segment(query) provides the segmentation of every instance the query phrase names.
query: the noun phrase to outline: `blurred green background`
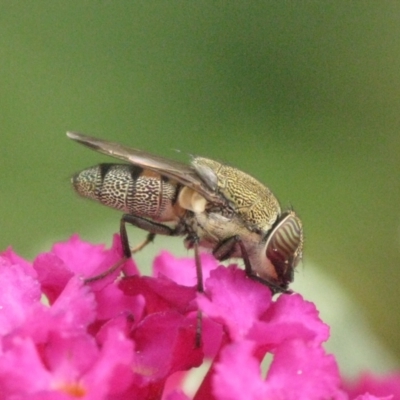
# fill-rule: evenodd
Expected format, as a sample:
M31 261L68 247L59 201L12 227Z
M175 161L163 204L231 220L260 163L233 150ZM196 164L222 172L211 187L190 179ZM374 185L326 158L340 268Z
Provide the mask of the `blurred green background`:
M189 154L197 154L224 161L249 173L268 185L286 206L293 205L303 221L306 235L304 273L310 260L339 282L364 309L374 330L400 360L400 319L398 302L400 275L400 155L400 2L325 2L233 1L229 2L133 1L16 1L2 3L0 7L0 250L10 245L27 258L78 231L84 239L110 241L112 233L118 230L119 213L77 198L70 188L69 178L72 173L106 159L66 139L65 131L76 130L182 160Z

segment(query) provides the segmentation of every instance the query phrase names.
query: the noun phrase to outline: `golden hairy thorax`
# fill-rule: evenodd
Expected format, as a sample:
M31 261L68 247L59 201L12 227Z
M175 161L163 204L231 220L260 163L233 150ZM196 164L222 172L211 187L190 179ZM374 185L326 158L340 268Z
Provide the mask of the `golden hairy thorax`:
M193 159L192 164L202 178L215 184L215 189L219 191L231 204L233 208L245 222L261 230L265 230L270 228L280 214L280 207L277 199L267 187L251 176L237 169L206 158L197 157Z

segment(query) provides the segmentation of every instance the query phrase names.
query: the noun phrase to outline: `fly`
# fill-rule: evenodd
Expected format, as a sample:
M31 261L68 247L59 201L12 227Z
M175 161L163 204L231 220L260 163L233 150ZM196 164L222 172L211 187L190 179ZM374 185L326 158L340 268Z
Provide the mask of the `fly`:
M184 237L185 246L195 251L199 291L203 291L199 248L209 249L217 260L221 261L232 258L242 258L247 276L268 285L274 293L288 291L288 286L293 280L293 273L302 256L303 230L301 221L292 209L282 212L278 200L268 188L249 175L237 169L203 157L193 157L190 164L185 164L111 142L78 133L67 132L69 138L97 151L122 160L128 164L113 164L105 163L94 166L77 173L72 178L73 187L79 195L89 198L122 212L120 233L124 255L128 259L132 253L142 248L157 235L179 236ZM130 248L125 224L131 224L148 232L147 239L134 249Z

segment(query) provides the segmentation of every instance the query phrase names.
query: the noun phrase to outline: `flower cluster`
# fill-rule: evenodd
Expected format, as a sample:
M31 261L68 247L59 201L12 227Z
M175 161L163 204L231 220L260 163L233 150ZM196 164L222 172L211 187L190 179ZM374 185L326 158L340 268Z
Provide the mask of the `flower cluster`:
M202 255L202 263L206 293L197 294L194 259L176 259L165 251L154 260L154 277L141 276L132 260L125 262L123 268L126 277L121 278L118 270L97 281L85 281L119 262L122 254L119 237L115 236L112 248L108 250L82 241L74 235L68 242L55 244L50 252L41 254L30 264L9 249L0 255L0 399L59 400L78 398L98 400L150 399L177 400L237 400L280 399L284 400L343 399L371 400L400 398L399 377L395 376L383 385L372 383L372 378L363 378L364 392L354 387L344 389L334 357L326 353L321 344L329 337L329 327L320 320L316 308L297 294L280 296L274 301L268 288L247 278L242 270L233 265L226 267L219 266L211 256ZM192 395L182 392L182 386L188 371L203 364L206 359L210 364L209 370ZM262 375L260 365L267 355L269 359L268 371ZM204 317L200 326L199 309Z

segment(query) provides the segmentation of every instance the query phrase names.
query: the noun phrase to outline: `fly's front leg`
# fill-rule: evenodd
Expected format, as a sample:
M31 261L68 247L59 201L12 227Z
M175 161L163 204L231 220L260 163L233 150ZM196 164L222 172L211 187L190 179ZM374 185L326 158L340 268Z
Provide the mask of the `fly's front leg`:
M222 261L227 259L231 257L235 250L237 244L240 248L242 257L245 267L245 272L248 277L265 285L269 287L273 293L273 294L277 293L282 292L282 288L272 282L266 280L260 277L253 271L247 251L240 236L236 235L227 239L221 243L213 250L213 254L215 258Z

